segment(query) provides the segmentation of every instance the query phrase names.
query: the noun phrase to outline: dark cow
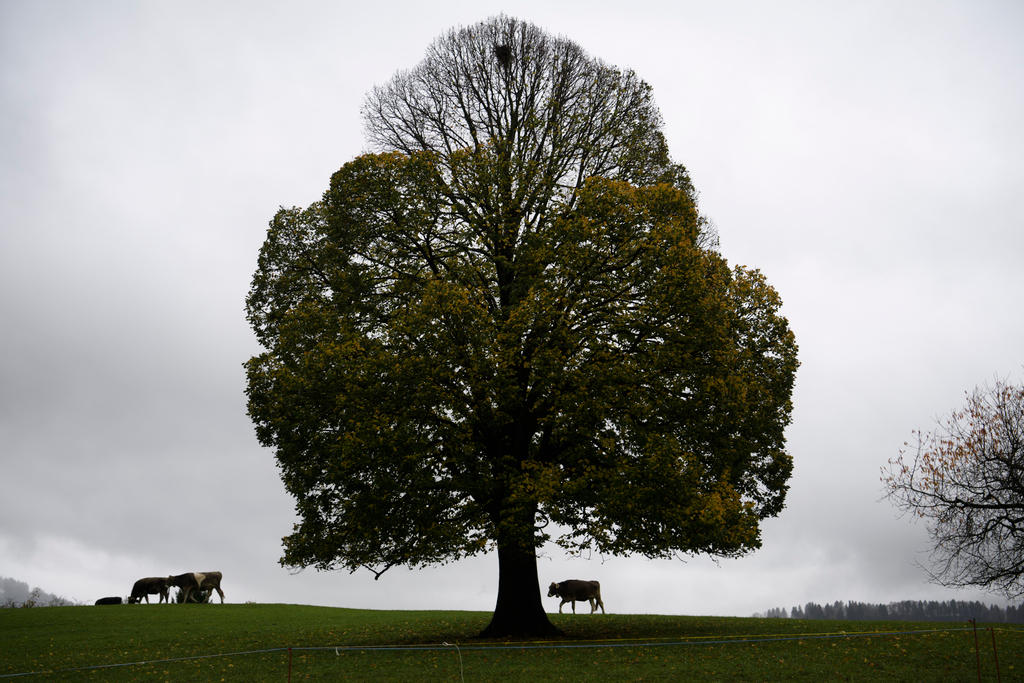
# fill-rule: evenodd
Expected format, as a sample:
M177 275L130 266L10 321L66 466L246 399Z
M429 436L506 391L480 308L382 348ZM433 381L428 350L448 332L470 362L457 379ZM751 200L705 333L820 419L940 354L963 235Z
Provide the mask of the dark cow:
M144 597L148 605L149 602L148 594L159 594L160 598L158 603L169 602L168 594L169 584L167 579L162 577L147 577L138 580L134 583L129 600L129 604L135 604L140 603Z
M198 582L194 573L190 572L184 574L168 576L166 580L169 586L180 588L184 597L181 602L187 602L192 592L198 592Z
M175 586L181 589L183 593L182 603L188 603L192 594L207 590L214 590L219 594L221 603L224 603L224 594L220 586L222 573L217 571L209 572L192 572L174 576L170 576L166 579L170 586Z
M575 613L575 601L589 601L592 615L596 610L598 605L605 614L605 608L600 595L600 584L596 581L586 581L573 579L557 583L550 583L548 597L559 596L561 600L558 613L562 613L562 606L567 602L571 602L574 615Z
M95 603L95 605L122 605L122 597L104 597L99 599Z
M195 574L200 591L215 591L219 594L221 605L224 601L224 594L221 588L222 573L218 571L210 571Z

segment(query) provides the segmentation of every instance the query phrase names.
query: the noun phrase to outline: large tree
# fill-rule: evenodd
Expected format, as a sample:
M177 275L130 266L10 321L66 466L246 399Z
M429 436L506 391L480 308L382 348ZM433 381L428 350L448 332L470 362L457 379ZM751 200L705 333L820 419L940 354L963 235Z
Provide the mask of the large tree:
M248 362L249 411L262 443L275 449L284 483L296 500L300 521L285 542L284 564L382 572L394 565L424 566L496 549L499 563L498 596L488 635L552 633L541 600L535 550L550 539L569 550L665 557L688 553L736 556L760 546L759 521L781 511L792 466L782 435L790 418L796 347L776 293L754 269L730 268L716 251L716 238L698 212L687 171L670 160L649 85L526 23L502 16L438 38L421 64L370 93L363 110L369 137L379 152L357 157L335 173L322 200L305 209L281 209L271 222L247 302L250 322L266 351Z
M977 389L967 396L965 408L955 411L932 432L915 432L915 437L883 471L883 481L890 499L900 509L925 520L933 543L932 580L946 586L978 586L998 591L1013 599L1024 594L1024 388L998 380L994 385Z

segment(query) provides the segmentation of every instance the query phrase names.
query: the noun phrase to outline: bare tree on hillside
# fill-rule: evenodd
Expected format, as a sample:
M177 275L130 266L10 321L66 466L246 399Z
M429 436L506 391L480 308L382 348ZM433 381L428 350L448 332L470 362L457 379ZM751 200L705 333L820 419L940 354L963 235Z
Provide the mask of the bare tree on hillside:
M927 433L915 432L916 443L909 445L883 470L883 479L888 496L899 509L925 520L933 543L932 580L946 586L979 586L998 591L1011 598L1024 595L1024 388L1000 382L991 387L978 388L968 396L965 408L954 412L937 430Z

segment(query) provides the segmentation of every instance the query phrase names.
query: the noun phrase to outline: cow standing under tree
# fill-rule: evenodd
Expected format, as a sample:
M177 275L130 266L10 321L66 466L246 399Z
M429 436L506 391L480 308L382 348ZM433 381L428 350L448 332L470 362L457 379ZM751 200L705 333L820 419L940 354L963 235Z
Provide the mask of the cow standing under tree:
M129 604L139 604L144 597L148 605L149 602L148 594L160 594L159 604L167 601L169 604L168 591L170 585L167 578L161 577L147 577L138 580L134 583L129 600Z
M170 586L181 588L183 595L181 603L188 603L193 591L197 594L203 591L215 590L219 594L221 603L224 603L224 594L220 586L222 573L218 571L202 572L194 572L166 577Z
M562 613L562 606L567 602L571 602L573 611L575 615L575 602L587 600L590 604L592 615L600 605L602 613L606 613L600 593L600 583L596 581L586 581L573 579L558 583L552 582L549 587L548 597L559 596L561 600L558 613Z

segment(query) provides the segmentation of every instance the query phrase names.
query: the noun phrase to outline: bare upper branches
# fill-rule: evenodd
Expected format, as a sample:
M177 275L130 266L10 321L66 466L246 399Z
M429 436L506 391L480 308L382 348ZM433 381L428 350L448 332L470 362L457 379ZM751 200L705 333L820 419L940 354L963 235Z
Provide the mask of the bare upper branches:
M520 229L532 229L547 216L554 200L571 202L575 190L590 176L617 177L642 186L666 175L670 167L659 114L652 100L650 87L630 71L622 72L586 55L579 46L563 38L551 37L533 25L502 16L445 34L430 47L426 57L414 70L398 73L388 84L375 88L364 103L363 114L368 137L382 151L398 150L410 154L424 150L435 154L443 171L445 191L465 221L499 222L513 245Z

